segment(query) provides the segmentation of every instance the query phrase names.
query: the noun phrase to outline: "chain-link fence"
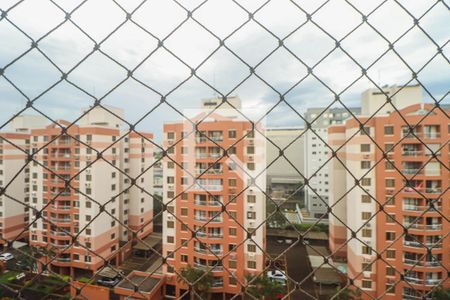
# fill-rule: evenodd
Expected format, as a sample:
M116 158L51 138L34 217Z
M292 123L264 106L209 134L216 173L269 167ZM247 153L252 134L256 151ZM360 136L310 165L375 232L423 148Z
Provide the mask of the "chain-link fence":
M275 1L176 1L88 1L24 0L0 2L0 93L2 100L0 158L0 220L1 240L0 297L24 299L169 299L448 299L450 258L449 219L449 179L448 33L446 29L449 7L445 1L332 1ZM389 81L397 86L383 86L380 80Z

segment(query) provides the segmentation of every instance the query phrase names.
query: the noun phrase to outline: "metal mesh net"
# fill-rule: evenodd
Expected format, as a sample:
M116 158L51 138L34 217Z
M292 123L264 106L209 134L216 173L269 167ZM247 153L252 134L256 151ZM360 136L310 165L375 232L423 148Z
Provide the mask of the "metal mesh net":
M449 13L446 1L429 1L418 5L405 1L375 1L369 5L354 1L183 1L23 1L1 2L0 35L4 37L0 51L0 91L5 112L0 119L3 132L25 113L43 117L48 125L43 132L36 128L28 139L2 132L1 150L3 168L0 194L4 229L8 228L8 209L23 210L25 225L2 232L3 250L16 258L4 261L0 283L0 296L22 299L92 299L99 279L110 285L111 298L141 299L176 298L207 299L234 285L227 299L428 299L444 299L449 283L449 183L448 83L437 92L429 76L448 78L448 34L428 27L432 19ZM221 138L208 132L210 119L225 113L223 108L238 116L244 126L232 143L224 145ZM262 195L264 216L250 228L232 207L251 190ZM279 197L266 181L266 174L280 162L301 180ZM209 225L224 219L234 222L241 237L239 242L217 248L205 235L222 238L224 232L211 234ZM290 149L310 139L327 153L309 169L300 166ZM197 160L194 156L180 161L179 150L201 141L216 149L212 160L193 169L183 163ZM241 173L240 183L220 199L207 176L234 167ZM232 149L248 144L248 139L265 146L254 146L255 154L264 154L269 147L278 154L253 167L237 159ZM362 85L383 97L383 103L362 117L348 99L361 92ZM169 164L187 182L168 194L169 175L164 174L164 195L155 195L153 173L162 166L165 173ZM262 263L255 272L237 273L229 261L241 250L261 253ZM400 138L387 142L372 130L383 130L376 118L385 114L387 108L404 130ZM429 102L412 112L395 100L411 86L420 86ZM189 114L194 89L213 95L217 105L195 119ZM343 140L330 142L332 132L321 122L335 111L347 115L347 123L353 126L341 132ZM81 125L90 117L104 114L121 127L86 133ZM144 132L155 118L165 124L166 118L180 120L182 134L169 139L170 125L159 142L161 128L149 128L155 136ZM269 126L303 125L287 143L281 144L264 125ZM113 235L101 238L113 240L106 256L87 236L99 234L106 227L117 228ZM360 153L370 143L370 160L356 173L349 151L361 143ZM346 180L339 192L335 189L319 191L317 180L331 181L337 166ZM143 210L152 212L137 222L122 216L128 202L141 202ZM252 103L258 111L251 115L232 101L239 92L252 100L261 96L268 101ZM188 220L175 203L198 190L203 196L197 199ZM378 81L386 60L387 73L402 73L388 79L401 81L391 93ZM302 215L307 199L313 197L322 210L315 217ZM333 226L341 227L346 236L333 248L328 248ZM395 174L396 184L372 175L383 166ZM164 232L170 224L185 233L174 242ZM110 105L115 103L138 110L131 118ZM186 257L183 247L194 244L199 258ZM410 54L418 37L426 50ZM126 167L118 155L137 160L133 167ZM92 141L90 135L107 135L109 140ZM399 20L398 26L386 28L390 18ZM177 267L185 258L194 268ZM167 252L161 245L161 226L163 243L174 244ZM370 210L360 212L361 202L370 204ZM376 181L386 185L372 189L368 188ZM71 121L59 120L66 110ZM8 165L8 160L19 159L20 165ZM436 122L441 126L435 132L429 123ZM214 206L204 214L200 212L205 205ZM254 213L248 210L245 218L254 219ZM35 192L45 195L35 202ZM241 256L236 264L248 264ZM312 113L308 108L323 106ZM353 262L343 269L347 258ZM26 246L17 246L25 238Z

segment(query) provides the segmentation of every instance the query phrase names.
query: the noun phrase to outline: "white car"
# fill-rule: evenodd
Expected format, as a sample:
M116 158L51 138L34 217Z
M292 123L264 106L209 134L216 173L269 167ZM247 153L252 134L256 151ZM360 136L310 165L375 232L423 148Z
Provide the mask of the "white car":
M273 270L275 271L269 271L267 274L268 278L272 280L280 283L284 285L285 285L287 281L287 277L285 273L281 271L277 270Z
M14 255L10 253L2 253L4 254L0 254L0 261L8 261L14 258Z

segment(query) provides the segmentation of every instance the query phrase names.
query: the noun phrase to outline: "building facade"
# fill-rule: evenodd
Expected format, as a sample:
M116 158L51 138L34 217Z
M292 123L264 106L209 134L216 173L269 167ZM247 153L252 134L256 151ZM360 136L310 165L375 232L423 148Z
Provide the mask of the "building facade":
M153 175L150 167L153 160L153 149L149 140L153 137L150 133L121 132L120 125L116 118L99 108L92 109L77 125L62 120L43 128L31 130L30 149L35 155L35 159L30 168L30 203L33 208L30 212L30 220L38 219L30 227L30 245L43 249L50 255L42 262L49 263L52 271L73 276L84 275L88 276L102 267L105 263L118 264L122 259L121 246L136 237L141 238L152 232L153 205L152 188ZM117 113L121 113L119 109L114 109ZM68 128L63 133L61 128ZM72 240L76 235L76 243Z
M46 118L37 116L24 115L19 116L12 120L9 132L0 132L0 188L5 189L0 198L0 246L11 241L24 239L28 239L28 207L30 198L29 195L29 166L27 162L30 143L30 130L37 127L44 126Z
M167 258L168 266L164 266L163 271L166 276L166 297L180 297L188 291L188 284L178 280L178 274L189 266L201 269L211 273L213 277L211 292L229 298L239 293L247 275L258 274L263 270L264 264L263 250L265 245L265 199L262 192L265 188L265 175L252 180L253 176L264 169L265 157L265 146L249 122L221 115L217 112L212 114L197 125L197 134L188 134L193 129L189 121L164 125L164 145L168 152L164 159L164 204L168 207L163 216L163 255ZM202 113L190 121L197 122L204 117L206 113Z
M431 288L440 285L448 288L450 284L447 272L450 261L450 241L447 236L450 229L450 225L447 217L450 213L449 175L448 166L450 160L448 142L450 137L448 116L449 110L443 111L430 104L418 104L408 105L408 101L394 103L398 111L388 108L370 118L375 107L365 110L366 115L358 117L361 122L367 122L362 132L356 119L349 120L343 125L329 127L329 143L335 149L340 149L337 154L342 163L334 158L330 172L332 196L330 200L334 215L330 220L330 248L335 255L346 258L348 265L348 274L363 291L363 298L378 297L385 299L422 299ZM418 95L411 86L409 96ZM410 132L406 123L414 126L414 133ZM413 97L409 103L419 102ZM344 225L356 233L355 237ZM355 177L360 181L355 188Z
M305 197L306 207L311 217L315 218L319 218L327 214L330 192L329 163L326 163L329 157L330 149L327 145L328 143L328 127L337 124L342 124L347 118L351 117L350 111L353 115L357 115L361 112L359 108L349 108L349 110L342 108L308 108L305 114L305 120L311 124L311 129L306 130L304 136L304 163L305 177L309 179L309 185L305 187Z

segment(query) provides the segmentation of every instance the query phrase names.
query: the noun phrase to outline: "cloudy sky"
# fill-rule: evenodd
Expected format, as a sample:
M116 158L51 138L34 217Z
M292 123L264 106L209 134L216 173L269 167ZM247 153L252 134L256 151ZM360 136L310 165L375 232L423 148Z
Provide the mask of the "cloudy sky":
M4 76L0 76L0 128L5 129L5 122L25 105L27 97L35 102L35 107L54 119L64 118L70 121L77 118L81 109L93 103L93 96L102 99L103 104L125 108L125 118L133 124L160 102L161 95L165 95L169 103L180 110L197 107L200 99L219 95L203 81L213 86L223 95L237 95L242 99L244 108L258 108L262 116L279 101L279 94L283 94L287 102L301 113L308 107L326 106L335 99L330 89L340 94L346 105L358 106L361 92L374 86L366 76L351 85L361 74L361 69L346 53L350 55L364 68L370 67L367 74L376 84L403 85L411 80L411 71L405 64L418 73L418 79L433 95L424 94L426 102L433 98L449 104L450 98L447 94L450 82L449 55L449 10L447 1L394 1L332 0L325 4L318 0L273 0L261 8L267 0L209 0L205 2L194 0L179 0L179 4L169 0L119 0L53 0L59 7L48 0L26 0L17 5L18 0L0 0L0 9L8 15L0 21L0 68L4 69ZM181 116L164 103L138 124L137 128L158 133L164 122L178 120ZM301 120L284 102L269 113L266 123L270 126L301 126ZM388 41L394 44L394 48L401 58L391 50L377 61L388 48ZM324 84L309 74L304 64L313 67L313 72ZM367 19L374 29L367 24L357 10L364 14L370 14ZM32 39L38 42L39 50L30 48ZM95 43L100 44L100 48L108 57L93 48ZM133 70L133 77L123 82L127 77L128 70ZM336 49L336 43L329 35L340 41L341 48ZM68 73L67 81L60 81L62 73ZM234 54L220 44L219 39L225 40L225 44ZM413 17L419 19L420 28L414 25ZM72 12L69 20L65 20L65 12ZM306 12L312 15L312 21L307 22ZM158 46L158 40L163 40L165 49ZM126 21L126 12L131 13L131 21ZM256 75L251 75L249 66L255 68ZM321 62L316 64L333 49L335 50ZM437 54L437 47L442 48L442 54ZM25 113L36 114L31 108ZM27 96L21 95L13 84ZM188 18L188 11L192 11L192 18ZM277 37L283 40L281 48ZM249 19L249 12L253 13L253 19ZM191 75L191 69L195 69L195 75ZM108 35L118 27L114 34Z

